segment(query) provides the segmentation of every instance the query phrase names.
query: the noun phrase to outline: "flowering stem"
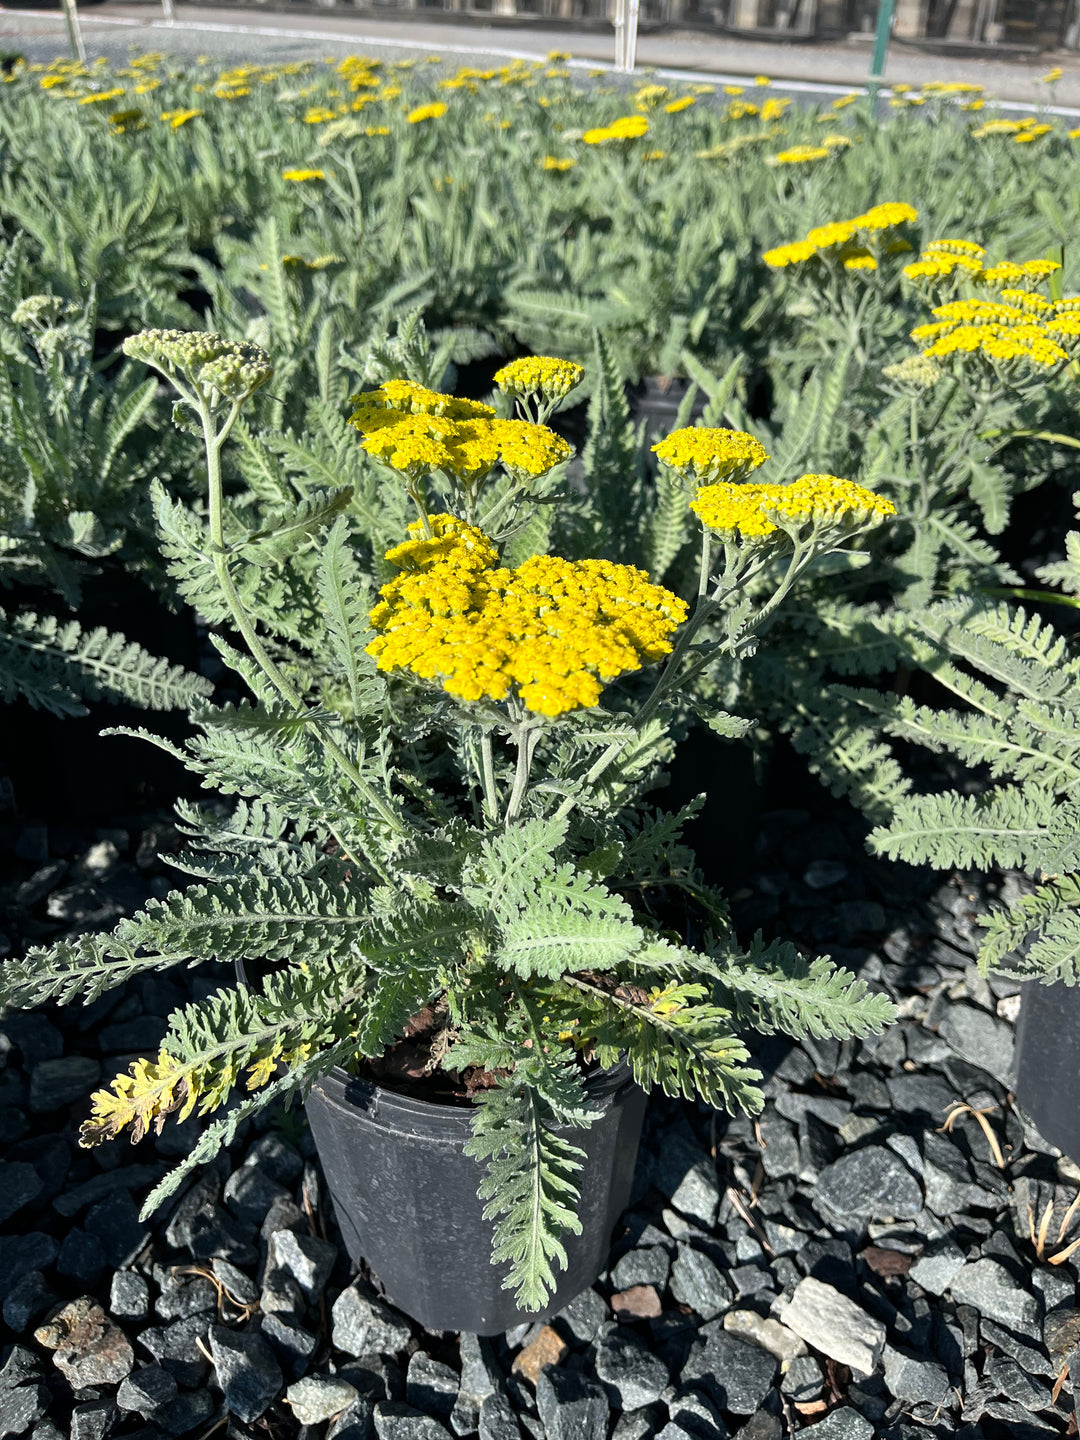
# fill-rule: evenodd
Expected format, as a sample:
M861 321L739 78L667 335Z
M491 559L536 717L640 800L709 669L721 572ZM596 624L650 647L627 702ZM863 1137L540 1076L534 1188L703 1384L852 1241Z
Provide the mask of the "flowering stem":
M484 796L484 810L489 819L494 820L498 812L498 795L494 767L492 735L490 731L484 731L481 736L481 779Z
M305 709L302 696L281 672L268 653L246 611L230 571L224 537L223 494L220 457L222 447L239 414L239 404L234 403L220 431L216 429L208 403L200 397L196 406L203 430L208 482L209 523L214 570L234 623L259 667L286 704L297 713ZM401 817L362 775L320 720L312 720L324 746L340 768L389 827L400 834L403 830Z
M517 757L514 784L505 815L505 823L508 825L518 818L526 795L533 756L540 733L539 728L523 720L516 728L514 737L517 745Z
M702 545L699 572L698 597L699 602L704 599L707 593L711 567L711 533L703 524Z

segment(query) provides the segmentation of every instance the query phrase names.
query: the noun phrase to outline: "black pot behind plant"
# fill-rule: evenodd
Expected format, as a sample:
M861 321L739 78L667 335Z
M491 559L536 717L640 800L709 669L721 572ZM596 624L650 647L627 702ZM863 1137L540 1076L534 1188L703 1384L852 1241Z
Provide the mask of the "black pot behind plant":
M1035 982L1024 985L1016 1035L1016 1099L1048 1141L1075 1160L1080 1159L1080 987L1069 987L1059 982L1047 986Z

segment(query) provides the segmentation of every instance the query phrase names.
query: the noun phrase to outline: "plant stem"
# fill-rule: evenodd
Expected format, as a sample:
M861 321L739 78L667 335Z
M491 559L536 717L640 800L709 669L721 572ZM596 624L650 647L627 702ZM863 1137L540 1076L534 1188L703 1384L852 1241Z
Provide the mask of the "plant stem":
M280 696L291 709L300 712L305 708L302 696L282 673L267 651L246 611L230 572L224 538L223 496L220 458L221 448L239 413L239 406L235 404L220 431L216 430L208 405L202 400L198 408L203 429L208 481L209 521L214 569L235 625L256 662ZM362 775L321 721L313 720L324 746L342 772L356 787L385 823L397 833L403 833L402 817Z
M711 567L711 533L703 524L702 545L699 570L698 599L699 603L704 599L707 593Z
M539 728L530 725L528 721L522 720L517 725L514 736L517 746L517 758L514 783L506 812L504 823L508 825L518 818L526 795L533 754L539 737Z
M484 796L484 810L489 820L494 820L498 813L498 796L494 768L492 733L486 730L481 736L481 754L482 764L481 777Z

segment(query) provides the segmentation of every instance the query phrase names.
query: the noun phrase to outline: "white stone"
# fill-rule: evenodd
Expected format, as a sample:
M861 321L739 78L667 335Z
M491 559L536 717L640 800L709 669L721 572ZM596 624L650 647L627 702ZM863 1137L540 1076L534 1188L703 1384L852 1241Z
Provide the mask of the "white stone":
M873 1374L879 1362L886 1337L886 1327L833 1287L807 1276L797 1286L790 1302L778 1312L781 1323L805 1340L809 1346L849 1368L864 1379Z
M774 1319L766 1318L751 1310L731 1310L724 1315L723 1327L737 1338L749 1340L772 1354L781 1364L781 1372L785 1373L793 1358L807 1353L807 1346L804 1340L785 1325Z
M287 1388L286 1397L297 1421L305 1425L316 1425L330 1419L344 1410L356 1399L358 1392L352 1384L340 1378L323 1375L304 1377Z

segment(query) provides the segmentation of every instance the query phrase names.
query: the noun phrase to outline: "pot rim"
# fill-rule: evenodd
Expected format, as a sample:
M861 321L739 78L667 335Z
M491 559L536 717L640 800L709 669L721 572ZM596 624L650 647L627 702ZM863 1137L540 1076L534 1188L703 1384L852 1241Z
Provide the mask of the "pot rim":
M419 1098L349 1073L340 1066L335 1066L312 1082L308 1097L318 1090L320 1100L333 1106L366 1112L368 1125L396 1133L405 1132L423 1136L429 1140L459 1143L471 1133L471 1123L476 1111L475 1104L458 1104ZM585 1092L606 1110L623 1090L635 1084L634 1076L626 1056L622 1056L614 1065L596 1070L585 1077ZM250 986L244 960L238 957L234 963L238 983Z

